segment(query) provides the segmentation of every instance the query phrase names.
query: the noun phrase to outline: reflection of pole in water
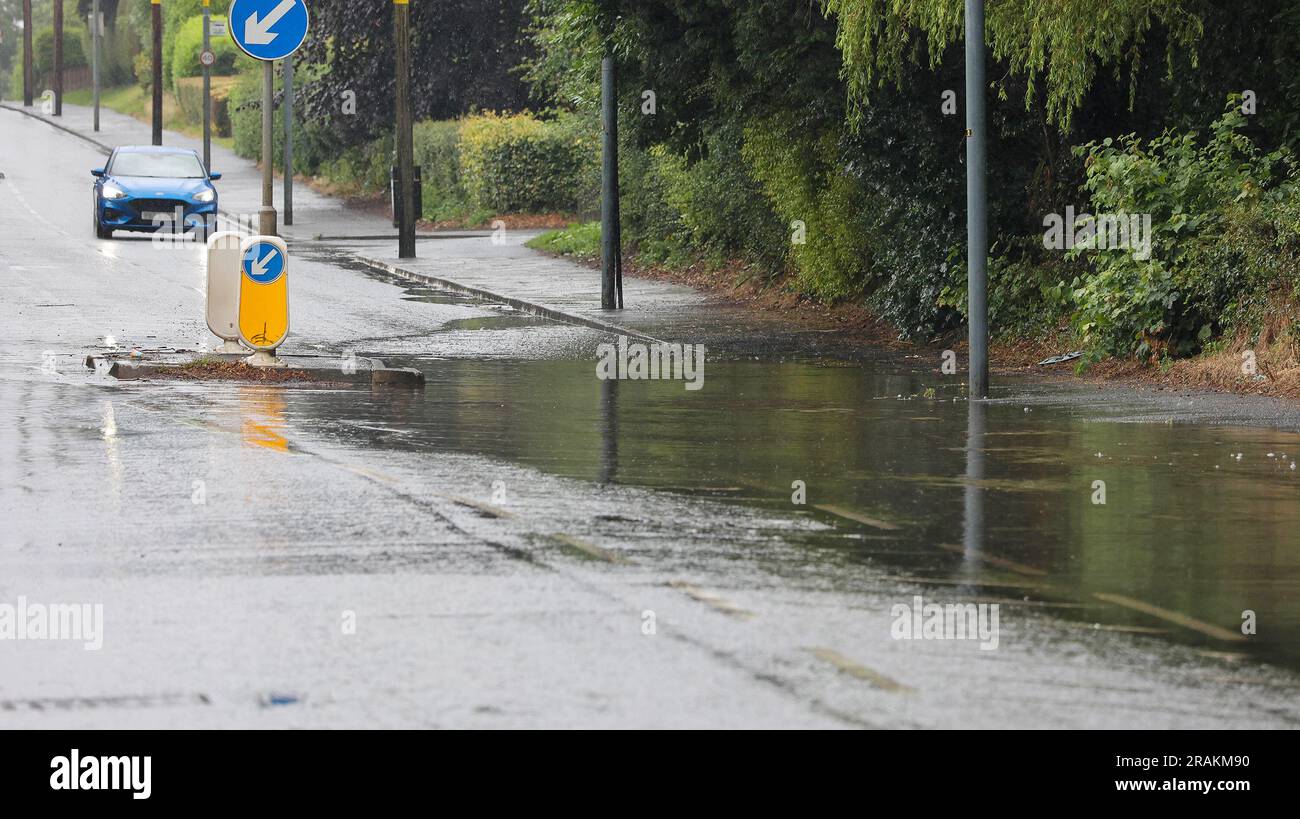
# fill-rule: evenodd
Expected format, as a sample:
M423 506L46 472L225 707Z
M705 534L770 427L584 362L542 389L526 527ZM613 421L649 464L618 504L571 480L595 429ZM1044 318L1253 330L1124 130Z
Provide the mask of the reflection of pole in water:
M617 415L618 393L618 379L606 379L601 382L602 387L601 396L602 450L600 483L604 484L613 482L616 476L618 465L618 420Z
M984 546L984 488L982 484L985 477L985 461L984 444L986 425L987 404L979 400L969 400L968 405L968 427L966 447L966 482L964 500L964 553L968 566L977 563Z

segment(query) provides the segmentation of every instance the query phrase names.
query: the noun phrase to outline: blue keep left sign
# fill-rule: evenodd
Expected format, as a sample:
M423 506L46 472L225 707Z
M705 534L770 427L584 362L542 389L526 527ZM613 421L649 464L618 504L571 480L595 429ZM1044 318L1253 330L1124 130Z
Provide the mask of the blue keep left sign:
M277 281L284 272L285 261L282 249L268 242L259 242L251 245L246 251L242 259L243 274L250 280L258 284L269 284Z
M308 31L309 17L305 0L234 0L228 14L230 33L237 46L251 57L265 61L281 60L290 55L302 45Z

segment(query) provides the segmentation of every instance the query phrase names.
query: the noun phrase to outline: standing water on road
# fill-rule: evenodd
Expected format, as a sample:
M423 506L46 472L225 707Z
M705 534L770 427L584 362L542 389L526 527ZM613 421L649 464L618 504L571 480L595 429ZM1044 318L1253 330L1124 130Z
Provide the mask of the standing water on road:
M1228 659L1246 653L1293 667L1300 666L1300 477L1293 465L1300 454L1300 435L1270 430L1186 424L1128 423L1124 407L1067 409L1031 399L968 403L958 384L887 363L870 369L825 362L709 361L703 390L687 391L681 381L598 381L591 361L415 360L389 362L421 367L430 379L424 395L398 398L365 392L285 393L285 419L362 446L484 454L564 477L644 487L759 505L831 525L790 532L813 564L825 557L870 563L913 581L1016 598L1055 611L1084 628L1114 629L1183 642ZM1248 645L1239 635L1247 615L1263 624ZM592 509L592 518L618 509Z

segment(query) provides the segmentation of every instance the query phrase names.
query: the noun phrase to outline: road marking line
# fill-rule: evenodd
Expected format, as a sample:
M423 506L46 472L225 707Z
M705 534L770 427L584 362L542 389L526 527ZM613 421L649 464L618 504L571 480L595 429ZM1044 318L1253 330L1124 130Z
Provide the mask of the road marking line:
M497 518L513 519L517 516L509 511L495 506L459 496L444 495L439 494L443 497L459 505L471 508Z
M1021 574L1039 577L1046 576L1047 572L1032 566L981 552L976 552L970 556L976 560ZM939 544L939 548L956 554L967 555L965 548L955 544Z
M1180 613L1122 595L1098 592L1093 595L1101 600L1129 608L1176 624L1220 640L1232 642L1246 642L1246 636L1205 622Z
M554 533L546 536L556 542L587 557L614 564L631 565L632 561L615 552L570 535L562 533Z
M895 524L834 505L814 505L814 507L825 512L869 526L883 530L894 531L898 530L902 527Z
M692 584L682 581L669 581L668 586L681 591L693 599L709 606L720 612L738 619L750 619L756 616L753 612L747 610L730 601L712 594Z
M858 679L869 683L880 690L898 693L914 693L916 689L898 682L879 672L848 659L835 650L823 647L806 647L805 649L819 659L832 665L842 672Z
M372 469L345 462L340 462L339 465L346 470L365 477L390 485L397 485L402 482L397 479Z

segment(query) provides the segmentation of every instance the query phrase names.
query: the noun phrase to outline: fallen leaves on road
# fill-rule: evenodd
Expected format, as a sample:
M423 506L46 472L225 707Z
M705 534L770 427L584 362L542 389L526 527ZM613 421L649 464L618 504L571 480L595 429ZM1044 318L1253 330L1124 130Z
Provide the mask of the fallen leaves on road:
M315 382L321 382L317 374L307 371L288 368L254 367L240 361L232 362L209 360L199 360L194 362L174 367L159 368L154 377L184 380L225 381L239 381L261 383Z

